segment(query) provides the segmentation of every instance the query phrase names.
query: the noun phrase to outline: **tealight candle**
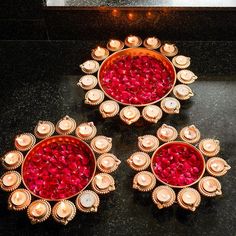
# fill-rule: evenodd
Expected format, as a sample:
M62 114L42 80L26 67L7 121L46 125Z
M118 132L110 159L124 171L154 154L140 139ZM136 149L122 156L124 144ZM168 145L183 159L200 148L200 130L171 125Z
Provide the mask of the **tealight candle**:
M154 37L149 37L146 41L149 46L156 46L158 43L158 39Z
M94 77L91 75L86 75L88 76L84 76L81 78L81 82L84 87L91 87L89 86L93 85L94 81Z
M87 191L83 192L80 196L80 204L85 208L89 208L93 207L96 202L96 198L95 200L94 193L93 195L90 191Z
M57 216L61 218L68 218L72 213L72 207L66 202L62 201L62 203L61 201L56 210L56 212Z
M190 139L195 139L197 137L197 133L195 129L190 127L187 127L184 131L184 135L186 138L192 140Z
M125 108L123 115L124 113L124 117L128 119L132 119L136 117L136 113L133 109L129 108L127 108L126 110Z
M139 44L139 40L137 36L128 36L127 40L128 42L129 43L133 45L138 45Z
M163 47L164 51L168 53L173 53L175 50L175 46L176 45L172 44L165 43Z
M72 127L72 122L71 121L67 119L64 119L60 121L58 125L59 128L63 131L67 131L71 129Z
M140 173L142 174L138 175L137 179L137 183L141 186L143 187L147 187L147 186L151 185L152 181L152 180L151 176L145 173Z
M40 218L44 216L47 212L47 208L45 204L41 203L37 203L33 205L32 205L30 209L30 212L31 216L35 217L36 218Z
M224 162L219 159L216 159L214 162L213 160L210 166L213 171L218 172L222 172L224 170L225 166Z
M189 205L193 205L197 200L197 197L195 193L191 191L186 190L182 195L183 202Z
M208 192L215 192L217 189L217 183L213 180L215 179L205 179L202 184L204 189Z
M187 57L180 55L178 56L176 56L175 60L177 64L182 65L184 65L188 63L189 59Z
M137 153L132 156L132 161L136 166L140 167L146 164L147 160L147 157L141 153Z
M162 127L164 128L161 128L160 133L162 137L168 138L173 136L174 135L174 131L170 128L166 127Z
M88 74L92 74L96 72L99 68L99 63L97 61L93 60L88 60L86 61L82 64L80 66L83 72L84 72Z
M109 42L109 46L113 49L119 49L121 46L121 42L119 40L115 40L111 39Z
M104 57L106 54L106 50L103 48L98 46L94 51L94 55L99 58Z
M16 143L21 147L26 147L30 145L31 145L32 141L32 137L30 135L26 134L22 134L16 137Z
M193 74L192 72L188 70L185 70L181 72L181 78L186 81L188 81L192 80Z
M155 117L159 116L160 112L157 108L156 110L155 107L151 106L147 108L146 112L147 116L149 116L151 118L157 118Z
M204 140L202 143L203 149L208 152L214 152L216 150L217 146L217 144L213 141L215 140L213 140L207 139L209 140Z
M105 175L101 176L103 175L97 175L95 178L95 183L98 188L104 190L102 189L107 189L110 185L111 183L109 177L108 177Z
M172 110L176 108L177 108L178 104L175 100L166 100L165 105L166 108L170 110Z
M169 190L162 188L164 189L161 189L158 191L156 196L159 201L164 203L167 202L171 200L171 196L170 191L167 191Z
M102 102L104 98L104 94L101 90L97 89L93 89L91 90L90 90L86 93L85 98L85 102L90 104L92 105L96 105Z
M43 135L44 134L48 134L51 130L51 128L49 124L45 123L39 123L37 127L37 132Z
M92 134L93 130L93 128L89 125L87 124L83 124L78 127L78 132L83 136L90 136Z
M2 182L4 186L9 187L10 187L16 184L18 180L18 176L13 172L14 173L5 174L2 179Z
M27 196L25 192L21 191L17 191L13 192L13 193L11 197L11 200L12 204L16 206L20 206L24 204L24 202L25 204L27 200Z
M104 138L101 138L95 141L95 147L101 150L106 149L107 148L109 144L108 140Z
M110 169L114 167L115 163L114 157L113 159L111 156L104 156L101 160L101 166L106 169Z
M188 95L189 95L189 90L186 86L182 85L180 86L178 86L177 92L180 96L184 97Z
M6 165L10 166L14 166L15 165L19 162L20 158L20 156L21 156L19 152L12 151L12 152L7 153L4 157L4 161Z
M113 104L104 104L103 108L104 112L109 113L113 113L116 109L115 105Z
M104 136L98 136L94 138L91 142L91 146L94 151L101 154L104 153L108 152L111 149L112 145L112 139L108 137Z

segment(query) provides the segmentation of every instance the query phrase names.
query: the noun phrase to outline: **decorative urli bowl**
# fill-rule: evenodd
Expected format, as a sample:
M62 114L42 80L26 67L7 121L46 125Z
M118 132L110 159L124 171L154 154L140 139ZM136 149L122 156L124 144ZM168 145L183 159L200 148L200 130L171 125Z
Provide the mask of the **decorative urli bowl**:
M116 156L109 152L112 147L112 139L105 136L96 136L97 130L92 122L82 123L77 126L75 120L68 116L65 116L57 122L56 127L51 121L39 121L34 130L34 134L28 133L24 133L16 136L15 141L15 150L7 152L2 158L2 164L7 171L1 176L0 183L1 190L11 193L8 199L8 205L9 209L18 211L27 209L27 215L32 223L39 223L48 219L51 215L54 220L65 225L74 218L76 214L76 210L87 213L92 212L97 212L100 201L99 195L107 194L115 190L115 182L113 178L110 174L118 168L120 161ZM97 158L95 153L99 155Z
M142 42L141 38L134 36L128 36L124 42L117 40L110 40L107 44L106 48L98 47L92 50L91 56L94 59L86 61L80 65L82 70L86 75L82 76L77 84L87 91L85 95L85 103L94 106L99 105L99 111L104 118L112 117L119 115L122 121L130 125L138 120L142 117L149 122L156 123L162 118L163 112L170 114L175 114L179 113L181 105L179 100L183 101L190 99L194 95L191 89L187 84L193 83L197 78L195 74L186 68L190 66L190 58L182 55L177 55L178 49L175 45L166 43L161 46L160 40L154 37L145 39L143 43L143 47L141 47ZM167 57L173 57L171 62ZM160 52L156 51L160 46ZM176 69L179 71L176 75ZM126 44L127 48L123 49ZM105 98L109 99L104 101Z
M152 191L152 200L159 209L165 208L177 203L183 208L194 212L201 202L201 195L208 197L215 197L222 194L221 185L219 181L216 177L222 176L226 174L230 167L225 160L217 156L220 150L220 144L218 140L212 139L200 139L200 131L193 125L185 127L178 133L175 128L164 124L157 131L156 136L152 135L145 135L138 138L138 146L140 151L133 153L127 160L128 165L134 170L138 172L134 177L133 182L133 188L139 191L144 192ZM153 153L150 157L148 153ZM178 134L180 138L177 140Z

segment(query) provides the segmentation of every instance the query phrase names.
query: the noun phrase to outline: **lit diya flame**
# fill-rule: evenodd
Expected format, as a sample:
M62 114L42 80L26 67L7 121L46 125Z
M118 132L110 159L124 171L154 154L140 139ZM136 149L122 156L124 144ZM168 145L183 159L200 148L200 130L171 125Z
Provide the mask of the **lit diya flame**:
M108 153L112 147L112 138L100 135L95 137L97 130L93 122L82 123L77 126L74 119L67 115L58 121L55 126L49 121L39 121L34 130L35 137L32 133L25 133L16 137L15 142L15 147L20 150L24 151L29 150L23 159L23 154L19 151L11 151L6 153L2 161L3 165L8 171L3 174L0 179L0 185L1 189L8 192L12 192L8 199L8 204L10 209L18 211L23 210L27 208L27 214L30 220L33 224L42 222L48 219L50 215L59 223L66 225L73 219L76 213L76 207L79 211L86 212L96 212L100 202L97 194L107 194L115 190L115 181L110 174L118 168L120 161L115 155ZM22 179L25 188L18 189ZM21 174L14 170L21 165ZM42 140L34 146L36 139L35 136ZM35 201L31 202L31 194L35 197ZM51 208L50 202L58 202ZM86 190L91 183L92 190ZM75 203L69 200L76 197ZM83 140L89 141L92 140L90 145ZM94 151L100 155L97 159ZM58 135L52 136L55 130ZM69 135L75 132L75 136Z
M206 163L205 156L210 156L220 149L218 140L210 139L204 139L199 142L199 149L191 144L200 141L200 132L195 125L183 127L179 133L180 140L176 140L178 136L177 130L171 126L164 124L157 130L157 137L150 135L146 135L138 138L138 146L141 152L135 152L127 160L128 165L134 170L138 172L133 179L133 188L142 192L152 191L152 199L156 206L160 209L171 206L176 202L182 207L187 210L195 211L201 201L201 194L206 197L214 197L222 194L221 185L219 181L215 177L224 175L230 168L227 162L221 158L217 157L208 158ZM153 146L156 139L158 144L160 140L164 144L155 146L154 150L148 148ZM146 152L153 152L151 159ZM212 176L205 176L205 169ZM198 184L198 189L191 187ZM159 182L158 187L155 188L157 182Z

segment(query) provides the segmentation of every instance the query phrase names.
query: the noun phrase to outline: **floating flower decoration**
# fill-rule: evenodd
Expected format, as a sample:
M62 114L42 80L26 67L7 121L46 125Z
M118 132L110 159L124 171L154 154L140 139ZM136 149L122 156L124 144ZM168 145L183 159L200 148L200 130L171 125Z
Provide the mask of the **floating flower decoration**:
M2 164L8 171L3 174L0 180L0 186L4 191L11 192L8 201L9 209L19 211L27 208L27 214L32 223L37 223L42 222L48 219L50 215L59 223L66 224L75 217L76 209L82 212L96 212L100 202L98 194L106 194L115 190L115 182L112 176L109 174L117 169L120 163L119 159L109 152L112 147L112 139L105 136L96 136L97 130L93 123L94 122L82 123L76 127L76 121L68 116L66 116L57 122L56 127L49 121L39 121L34 130L34 135L30 133L25 133L18 135L15 139L15 150L7 152L2 159ZM75 198L75 204L68 199ZM91 140L90 145L84 141ZM97 159L94 153L99 154ZM57 135L52 136L56 130ZM91 186L92 190L86 190ZM15 169L21 168L19 172ZM36 144L37 139L41 140ZM75 135L71 134L75 131Z
M139 120L141 116L149 122L156 123L161 119L163 112L170 114L175 114L179 112L181 106L179 100L187 100L194 95L191 89L187 84L193 83L198 78L195 74L186 68L190 66L190 58L182 55L178 55L178 48L173 44L164 43L161 47L161 41L155 37L149 37L142 42L141 38L136 36L128 36L124 41L111 39L107 44L106 48L100 47L93 49L91 55L94 60L89 60L80 65L82 70L86 75L82 76L77 84L87 91L85 95L85 103L94 106L99 104L99 111L104 118L113 117L119 114L120 118L129 125ZM166 57L173 57L172 62ZM104 102L105 96L109 99ZM160 47L160 52L156 51ZM100 66L99 61L103 61ZM176 73L176 68L180 70ZM155 104L160 103L160 107ZM97 71L97 77L94 75ZM143 44L144 47L139 47ZM97 85L99 89L95 88Z
M145 135L138 138L138 146L140 151L134 153L128 158L127 163L133 170L138 171L133 180L133 188L143 192L147 192L152 191L152 200L159 209L171 206L176 201L183 208L193 211L199 206L201 199L201 194L207 197L214 197L222 194L221 185L216 177L225 175L230 168L225 160L217 156L220 150L220 144L218 140L212 139L204 139L200 140L200 131L193 125L185 127L179 132L180 140L176 140L178 136L178 132L174 127L163 124L157 131L157 135ZM152 157L147 154L153 152ZM197 190L192 187L193 186L197 187ZM163 144L159 145L161 141Z

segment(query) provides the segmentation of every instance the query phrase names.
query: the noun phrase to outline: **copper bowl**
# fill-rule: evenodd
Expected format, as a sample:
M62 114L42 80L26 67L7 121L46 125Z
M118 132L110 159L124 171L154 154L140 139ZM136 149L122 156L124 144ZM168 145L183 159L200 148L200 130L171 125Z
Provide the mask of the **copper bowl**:
M98 82L99 86L108 98L117 102L120 104L125 105L130 105L138 107L154 104L160 101L168 95L173 89L176 83L176 73L175 68L170 60L166 57L160 53L156 51L147 49L145 48L127 48L120 51L114 53L104 60L99 69L98 74ZM101 77L102 79L104 73L111 64L116 60L122 56L132 56L130 57L139 56L150 56L159 60L163 63L164 66L168 71L170 74L172 80L173 78L173 84L171 88L167 94L159 99L150 103L144 104L137 104L123 103L115 99L111 96L107 94L105 90L101 84Z

